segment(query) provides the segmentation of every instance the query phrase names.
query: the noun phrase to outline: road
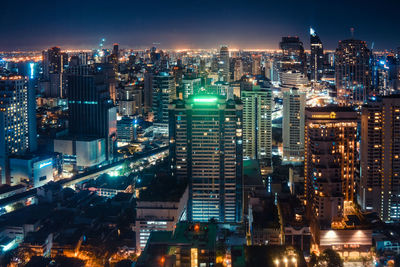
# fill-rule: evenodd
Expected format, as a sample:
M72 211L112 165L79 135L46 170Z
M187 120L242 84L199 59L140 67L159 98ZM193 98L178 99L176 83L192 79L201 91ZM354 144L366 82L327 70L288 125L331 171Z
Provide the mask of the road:
M116 162L106 165L102 166L99 168L93 169L76 175L68 179L64 179L58 182L64 187L69 187L76 184L90 179L95 178L102 174L115 170L122 166L123 163L127 160L131 162L135 162L143 159L147 157L153 156L157 154L162 153L168 150L168 146L158 148L145 152L141 152L137 153L130 157L122 159Z

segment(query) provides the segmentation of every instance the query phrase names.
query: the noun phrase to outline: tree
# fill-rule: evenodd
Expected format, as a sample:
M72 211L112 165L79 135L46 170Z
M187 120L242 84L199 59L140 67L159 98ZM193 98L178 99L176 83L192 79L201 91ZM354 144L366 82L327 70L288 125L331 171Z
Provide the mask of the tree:
M343 261L338 253L332 249L326 249L316 260L312 257L310 261L310 266L313 267L343 267Z

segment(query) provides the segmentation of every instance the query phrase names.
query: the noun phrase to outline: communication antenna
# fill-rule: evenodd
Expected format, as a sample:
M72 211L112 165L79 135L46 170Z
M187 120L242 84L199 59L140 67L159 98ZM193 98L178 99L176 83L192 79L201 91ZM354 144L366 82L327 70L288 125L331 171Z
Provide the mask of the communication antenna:
M354 39L354 30L355 30L352 26L350 29L351 34L351 38Z

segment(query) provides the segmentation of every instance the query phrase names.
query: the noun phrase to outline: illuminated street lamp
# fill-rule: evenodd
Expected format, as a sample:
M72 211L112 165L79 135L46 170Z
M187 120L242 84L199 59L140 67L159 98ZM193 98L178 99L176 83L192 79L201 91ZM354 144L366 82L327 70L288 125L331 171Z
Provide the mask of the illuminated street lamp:
M294 256L291 260L292 260L292 263L294 263L295 267L297 267L297 260Z
M277 259L274 261L276 266L279 266L279 260Z
M288 265L288 259L285 257L283 260L285 264L285 267L289 266Z

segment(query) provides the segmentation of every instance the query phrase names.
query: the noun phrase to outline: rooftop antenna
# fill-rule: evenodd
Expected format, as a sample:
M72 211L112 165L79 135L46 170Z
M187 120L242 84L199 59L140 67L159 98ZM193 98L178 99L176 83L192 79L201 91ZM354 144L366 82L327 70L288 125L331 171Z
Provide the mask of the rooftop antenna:
M350 29L351 34L351 38L354 39L354 29L352 26Z

